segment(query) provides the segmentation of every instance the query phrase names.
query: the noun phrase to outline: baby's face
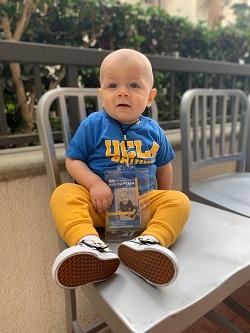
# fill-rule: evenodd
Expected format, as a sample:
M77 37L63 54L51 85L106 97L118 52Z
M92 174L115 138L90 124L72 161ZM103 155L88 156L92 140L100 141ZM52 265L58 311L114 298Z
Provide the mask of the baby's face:
M150 75L150 70L146 68L147 64L141 59L134 56L128 56L127 58L115 57L106 63L101 70L101 93L103 101L103 107L110 116L120 122L129 124L137 121L146 108L148 106L152 103L156 94L156 90L152 88L152 79Z
M122 203L124 204L128 204L128 200L129 202L128 198L125 198L125 197L121 199Z
M121 193L120 198L123 204L127 204L129 200L128 198L128 194L126 193Z

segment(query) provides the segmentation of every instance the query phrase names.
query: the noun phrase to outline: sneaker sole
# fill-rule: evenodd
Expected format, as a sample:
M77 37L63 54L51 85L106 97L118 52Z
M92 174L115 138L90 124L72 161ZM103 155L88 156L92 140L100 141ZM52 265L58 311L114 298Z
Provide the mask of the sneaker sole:
M93 255L84 253L85 254L76 254L72 256L65 259L60 266L57 272L57 279L59 283L63 286L67 288L73 288L87 284L104 280L111 276L117 269L120 262L118 258L117 259L101 260Z
M119 257L124 264L135 273L143 278L151 284L158 286L164 286L170 284L175 279L176 273L176 268L172 260L162 253L152 249L148 250L144 250L138 251L130 248L125 245L120 245L118 251Z

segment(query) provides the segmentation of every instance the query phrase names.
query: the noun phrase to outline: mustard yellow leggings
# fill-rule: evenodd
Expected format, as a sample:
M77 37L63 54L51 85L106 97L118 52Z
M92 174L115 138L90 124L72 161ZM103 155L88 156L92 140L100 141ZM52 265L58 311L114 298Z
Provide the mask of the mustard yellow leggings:
M78 243L80 239L87 235L99 235L94 227L105 227L105 213L99 214L95 211L91 203L90 196L88 190L81 185L70 183L65 183L56 188L52 195L50 205L60 235L69 247ZM179 191L167 190L153 190L140 197L141 215L143 224L145 225L145 229L141 235L151 235L157 238L161 245L168 247L173 244L181 232L188 218L190 210L189 200L186 195Z

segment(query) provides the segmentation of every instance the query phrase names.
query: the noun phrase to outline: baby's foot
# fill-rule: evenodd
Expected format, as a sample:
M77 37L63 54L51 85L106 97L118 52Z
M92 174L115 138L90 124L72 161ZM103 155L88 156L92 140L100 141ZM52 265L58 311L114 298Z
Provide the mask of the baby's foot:
M59 286L66 288L74 288L83 285L104 280L108 278L117 270L120 261L117 255L111 251L105 243L99 239L89 239L87 240L82 239L76 246L69 247L60 253L55 260L52 269L52 276Z
M131 240L123 242L119 247L118 252L119 257L123 264L125 265L132 271L144 279L149 283L156 286L165 286L171 284L176 279L178 272L178 261L176 257L173 252L166 248L160 245L160 243L151 236L140 236Z

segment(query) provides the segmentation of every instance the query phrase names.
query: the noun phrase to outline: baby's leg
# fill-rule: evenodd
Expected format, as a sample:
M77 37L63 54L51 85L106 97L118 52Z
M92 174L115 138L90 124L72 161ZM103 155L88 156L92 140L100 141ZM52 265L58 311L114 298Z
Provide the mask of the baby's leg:
M188 219L190 211L190 204L189 200L185 194L179 191L167 190L155 190L150 192L143 198L144 202L149 202L149 207L144 209L146 214L149 209L149 219L146 223L146 228L142 235L150 235L155 237L159 241L162 246L169 247L176 241ZM144 213L142 210L142 217Z
M54 192L50 201L52 211L59 233L63 239L70 247L61 252L56 258L52 268L52 274L55 281L61 286L67 288L72 288L89 283L104 280L113 274L117 269L119 265L119 258L108 247L105 243L101 241L95 228L104 226L105 222L105 215L96 213L91 203L89 193L87 189L79 185L71 183L60 185Z
M80 239L87 235L94 235L98 236L98 233L94 227L105 227L105 214L98 214L94 209L91 203L89 192L87 189L80 185L72 183L65 183L56 188L52 195L50 203L52 213L59 233L63 240L70 246L76 245Z
M178 262L176 257L173 252L166 248L173 244L179 235L185 224L188 218L190 209L189 200L183 193L176 191L164 191L156 190L150 192L141 198L142 206L147 207L142 210L142 219L147 226L142 235L130 241L125 242L120 245L118 253L121 260L127 266L134 272L145 279L148 283L158 286L165 286L170 284L176 279L178 272Z

